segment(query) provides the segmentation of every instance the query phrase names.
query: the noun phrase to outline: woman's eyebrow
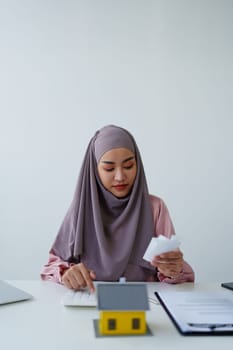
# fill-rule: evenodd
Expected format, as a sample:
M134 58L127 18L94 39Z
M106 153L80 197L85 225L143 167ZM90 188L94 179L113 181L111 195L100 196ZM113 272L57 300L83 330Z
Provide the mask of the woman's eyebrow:
M127 161L131 160L135 159L135 156L130 156L132 157L129 157L122 161L122 163L129 162Z
M122 163L125 163L129 161L130 160L136 159L135 158L135 156L131 156L127 158L122 161ZM116 163L112 161L102 160L101 163L108 164L114 164Z
M105 160L107 161L103 160L102 159L101 163L108 164L114 164L114 162L110 161Z

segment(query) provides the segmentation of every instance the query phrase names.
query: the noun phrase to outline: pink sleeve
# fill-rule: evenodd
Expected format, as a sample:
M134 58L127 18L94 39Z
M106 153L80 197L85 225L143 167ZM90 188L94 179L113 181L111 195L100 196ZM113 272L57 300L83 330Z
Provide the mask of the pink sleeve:
M47 264L45 265L44 266L41 272L41 276L42 280L47 280L52 281L58 283L62 283L62 276L67 269L74 264L71 264L62 260L52 252L50 252L49 255L49 259Z
M155 225L154 230L154 234L156 237L160 235L163 235L170 238L175 232L174 227L172 222L167 208L163 200L158 197L152 196L150 196L151 204L152 204L153 216L154 223Z
M171 237L171 235L175 234L174 226L173 225L167 208L163 200L158 197L150 196L153 212L154 224L155 222L154 235L156 236L163 235L167 237ZM194 272L190 265L184 260L182 272L177 277L173 278L169 278L158 272L157 275L159 281L168 283L173 284L187 282L194 282Z

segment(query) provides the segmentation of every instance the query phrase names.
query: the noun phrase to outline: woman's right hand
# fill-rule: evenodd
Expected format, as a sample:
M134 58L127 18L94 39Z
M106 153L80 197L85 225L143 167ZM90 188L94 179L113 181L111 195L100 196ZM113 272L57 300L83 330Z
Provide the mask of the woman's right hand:
M95 291L94 283L93 285L93 280L95 280L96 276L94 272L94 271L87 269L85 265L83 263L79 263L72 266L67 270L65 272L62 277L62 281L66 287L70 289L79 290L82 288L88 287L91 293Z

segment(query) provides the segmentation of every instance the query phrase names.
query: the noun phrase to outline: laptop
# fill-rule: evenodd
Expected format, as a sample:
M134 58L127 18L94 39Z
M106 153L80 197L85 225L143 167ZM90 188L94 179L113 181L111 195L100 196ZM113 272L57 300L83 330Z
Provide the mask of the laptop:
M12 285L4 281L1 281L0 279L0 305L17 302L31 299L33 297L30 294L20 289L19 289Z

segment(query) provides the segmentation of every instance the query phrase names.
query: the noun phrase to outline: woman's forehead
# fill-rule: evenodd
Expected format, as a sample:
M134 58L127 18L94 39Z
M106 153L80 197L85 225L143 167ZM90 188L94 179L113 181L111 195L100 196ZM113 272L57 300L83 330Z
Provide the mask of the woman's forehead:
M135 157L135 154L130 150L126 148L114 148L104 153L100 159L100 161L114 161L112 162L119 161L123 161L131 159Z

